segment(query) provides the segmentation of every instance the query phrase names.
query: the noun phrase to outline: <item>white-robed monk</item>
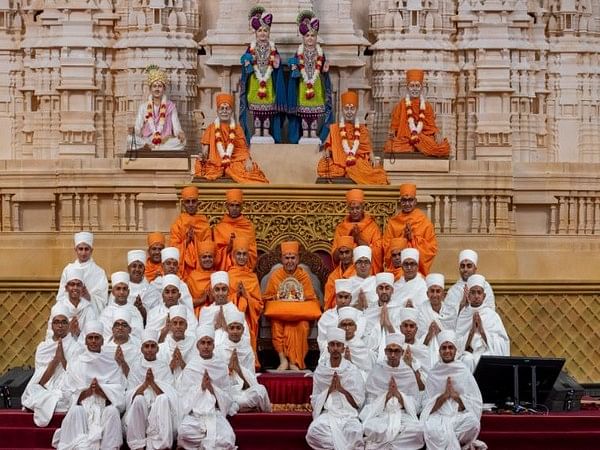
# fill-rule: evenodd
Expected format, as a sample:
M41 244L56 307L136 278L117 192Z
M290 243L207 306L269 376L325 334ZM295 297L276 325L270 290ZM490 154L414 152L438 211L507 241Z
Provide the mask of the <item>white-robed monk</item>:
M223 271L217 271L210 274L211 291L213 298L213 303L200 309L199 326L207 325L212 326L215 331L215 347L220 348L228 339L227 331L226 315L239 310L235 304L230 301L229 292L230 288L229 283L229 276L227 272ZM249 329L246 322L244 322L243 338L249 341L250 337Z
M352 283L349 279L335 279L335 300L336 306L323 312L317 324L318 335L317 336L317 341L321 355L327 354L327 329L331 327L336 327L339 322L339 309L350 306L352 299ZM357 333L362 336L365 331L366 322L363 313L357 310L359 313L357 321Z
M57 301L68 298L65 288L68 281L67 277L67 273L70 268L77 268L82 269L83 276L81 297L91 303L97 318L107 304L108 298L108 282L105 271L99 266L95 262L92 257L94 236L91 232L82 231L74 234L74 248L77 258L74 262L70 263L63 269L57 294Z
M351 306L356 306L360 303L365 301L360 299L364 295L368 306L375 305L377 301L375 276L371 275L372 269L372 249L366 245L361 245L353 248L353 261L355 268L356 274L348 278L351 283L351 287L352 301Z
M72 398L71 405L59 429L54 434L52 445L59 450L66 450L82 448L118 449L123 441L120 413L124 410L126 380L115 360L114 354L103 351L102 323L96 321L87 323L84 332L86 349L68 365L64 389Z
M423 275L419 274L419 251L414 248L406 248L401 251L401 262L403 274L401 278L394 283L394 296L392 300L393 304L399 303L405 307L412 307L417 308L427 300L426 294L427 288Z
M460 277L453 286L449 288L444 302L446 307L454 312L454 323L452 323L452 329L454 329L456 319L459 313L467 304L467 281L470 276L477 273L478 255L474 250L466 249L460 252L458 259ZM495 310L495 298L493 290L489 283L485 281L484 290L485 294L484 304Z
M24 391L22 397L22 406L34 411L33 420L37 426L46 427L52 418L54 412L66 412L69 408L71 399L63 389L67 366L82 349L69 333L69 327L68 312L64 305L58 303L51 308L50 319L52 334L37 346L35 357L35 371Z
M428 348L422 343L422 340L417 338L418 328L418 311L414 308L400 308L400 322L399 331L405 336L405 352L404 359L414 370L420 372L424 381L431 366L429 352Z
M141 351L143 358L132 369L128 378L127 396L127 409L123 418L123 422L127 445L133 450L145 448L151 450L171 448L174 438L174 433L178 426L179 414L179 403L177 391L173 388L173 377L168 364L156 356L159 352L158 335L157 330L145 330L142 335Z
M424 442L422 426L417 416L420 411L420 406L415 403L424 387L418 384L415 372L407 366L402 357L403 353L404 336L399 333L393 333L386 336L385 351L386 360L377 363L370 373L366 383L366 403L360 415L363 425L365 440L365 450L416 450L423 448Z
M470 354L472 358L462 360L467 365L471 364L470 370L474 371L482 355L510 356L510 341L501 318L496 311L484 304L485 294L484 288L485 284L485 279L482 275L474 274L467 279L468 297L468 306L462 309L457 319L456 332L459 342L459 350L464 351L465 355Z
M131 334L131 316L129 311L125 310L116 310L113 316L112 332L110 336L103 346L103 351L114 355L115 360L122 371L125 377L128 377L131 367L138 364L141 357L140 352L140 343L139 338L135 337Z
M131 334L139 339L144 328L144 320L138 309L133 304L128 302L129 296L129 282L130 278L127 272L120 271L111 274L111 279L112 289L108 304L101 314L100 319L104 327L104 336L105 340L109 339L112 334L112 329L115 315L117 311L127 311L130 317L129 324L131 327Z
M139 311L144 321L147 316L147 311L142 301L142 297L151 285L145 276L146 250L130 250L127 254L127 271L129 275L129 288L128 303L134 306Z
M457 348L456 334L451 330L443 330L438 337L440 344L440 361L430 371L426 385L426 401L420 419L423 425L426 446L428 450L459 450L463 448L486 448L485 444L476 440L480 429L480 421L482 410L482 399L480 390L470 370L461 362L456 360Z
M84 272L82 268L72 266L64 269L63 276L66 281L65 288L66 295L56 302L65 307L69 323L69 331L74 339L78 340L82 331L88 322L97 320L97 316L95 311L90 302L82 297L82 293L84 289L83 279L84 277ZM50 320L48 323L47 336L52 335L51 325Z
M182 374L188 362L197 354L195 328L190 329L187 320L188 311L186 307L182 305L176 305L170 307L168 311L168 332L163 342L159 343L159 359L163 360L169 367L173 375L173 384L176 389L179 389Z
M227 364L222 360L214 355L214 328L208 325L198 327L197 335L198 339L197 344L198 353L185 368L179 393L183 417L178 429L178 446L186 449L213 449L232 450L236 448L234 431L225 417L232 408L231 388Z
M169 308L176 305L182 305L180 288L183 283L177 275L169 274L162 277L161 283L162 289L161 297L161 302L149 311L147 318L146 329L160 330L159 341L163 342L169 331ZM197 325L197 321L192 309L185 307L188 328L191 330L195 329Z
M163 274L156 277L152 282L147 290L142 294L141 298L143 306L149 311L161 303L161 294L165 285L165 277L168 275L174 275L179 279L178 288L181 297L179 303L184 304L193 314L194 310L192 296L186 283L178 276L180 251L175 247L166 247L161 250L162 270Z
M313 376L313 388L311 399L313 420L306 435L306 441L312 449L351 450L364 449L362 425L357 417L364 401L365 393L364 382L359 370L350 362L343 358L344 350L345 332L339 328L333 327L328 330L328 348L329 358L319 362Z
M381 272L376 275L376 291L378 300L376 305L368 307L364 313L367 323L363 339L367 344L375 353L378 360L383 360L383 350L385 346L385 336L396 331L394 325L400 322L400 303L392 303L394 288L394 274L387 272Z
M354 307L346 307L339 310L338 328L344 330L345 334L345 343L344 358L353 363L361 372L365 381L376 360L376 353L366 344L358 330L359 317L363 314Z
M245 314L239 311L229 310L225 316L227 326L226 330L228 338L220 347L215 349L216 355L228 364L232 398L235 404L234 411L239 412L257 411L262 412L271 412L271 405L267 390L263 385L258 383L255 371L255 357L249 340L243 337L245 324Z

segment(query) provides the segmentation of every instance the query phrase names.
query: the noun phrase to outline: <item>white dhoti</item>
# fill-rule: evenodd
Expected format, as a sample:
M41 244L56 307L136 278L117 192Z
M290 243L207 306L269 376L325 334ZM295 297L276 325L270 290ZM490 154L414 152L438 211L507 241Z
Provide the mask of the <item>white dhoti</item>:
M364 448L363 435L363 429L357 417L347 416L336 416L330 413L325 412L318 416L310 425L306 436L306 440L310 447L317 450L356 450Z
M176 151L185 149L185 144L181 142L179 138L172 136L169 137L158 146L152 144L152 135L146 138L141 136L129 134L127 138L127 146L126 150L141 150L148 145L148 149L154 151Z
M29 385L22 398L22 406L34 411L33 419L35 424L39 427L46 427L52 419L54 412L64 412L68 411L70 404L70 397L65 392L61 390L60 386L51 386L50 382L44 387L37 383Z
M167 394L161 394L156 397L150 406L144 395L139 395L134 398L123 419L125 425L127 445L132 449L145 448L149 450L162 449L171 447L173 442L173 431L172 411Z
M480 429L480 421L472 412L464 411L451 416L439 414L433 414L428 417L424 424L424 430L425 442L428 450L459 450L465 445L472 443L478 436Z
M235 445L235 435L231 426L224 416L218 412L203 414L193 412L184 417L178 429L178 434L177 445L185 449L190 450L202 449L209 450L215 449L222 450L233 450L237 448Z
M266 388L260 384L249 386L246 390L234 391L231 393L234 401L242 411L246 410L257 409L262 412L271 412L271 405Z

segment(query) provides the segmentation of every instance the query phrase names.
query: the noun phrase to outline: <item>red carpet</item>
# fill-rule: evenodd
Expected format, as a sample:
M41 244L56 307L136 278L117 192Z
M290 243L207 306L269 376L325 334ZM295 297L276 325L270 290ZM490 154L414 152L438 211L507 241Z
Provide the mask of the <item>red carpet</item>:
M485 414L482 419L480 439L487 443L491 450L530 450L534 449L553 450L595 450L600 448L600 410L569 413L552 413L548 415L513 415ZM239 414L230 419L237 436L237 444L240 450L305 450L309 448L305 442L304 437L312 416L307 412L278 412L267 414L249 413ZM63 415L55 417L48 428L37 428L33 423L32 414L16 410L0 410L0 449L49 449L54 429L60 425ZM279 376L275 374L262 374L258 380L266 386L273 404L292 408L294 404L302 405L308 403L312 387L312 378L301 376Z

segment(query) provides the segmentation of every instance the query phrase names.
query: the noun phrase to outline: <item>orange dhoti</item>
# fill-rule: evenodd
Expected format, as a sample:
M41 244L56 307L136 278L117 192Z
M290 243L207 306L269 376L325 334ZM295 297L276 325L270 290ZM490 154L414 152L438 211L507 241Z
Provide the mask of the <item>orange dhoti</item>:
M434 112L429 102L425 102L425 109L423 112L423 126L422 131L413 137L409 126L407 108L403 98L394 109L392 114L390 126L390 131L394 135L384 144L384 153L402 153L419 152L427 156L442 157L447 157L450 152L450 145L446 138L440 143L436 142L435 137L439 130L436 125ZM411 99L411 106L415 119L415 124L418 124L420 101L419 97Z

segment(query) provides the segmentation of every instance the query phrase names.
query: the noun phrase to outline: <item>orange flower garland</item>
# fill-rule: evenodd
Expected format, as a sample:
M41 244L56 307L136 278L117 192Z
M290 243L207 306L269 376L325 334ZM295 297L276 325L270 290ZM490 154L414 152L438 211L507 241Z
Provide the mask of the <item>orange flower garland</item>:
M275 46L273 42L269 42L270 47L270 51L267 68L264 74L260 72L257 61L257 56L255 48L256 46L256 42L252 42L250 45L250 53L253 59L252 64L254 71L254 73L259 83L259 88L257 93L258 97L262 99L267 96L267 83L271 76L273 71L276 56L277 52Z
M417 144L420 140L418 135L422 132L424 125L425 113L424 115L425 107L425 101L423 97L420 97L419 114L419 120L415 125L415 119L411 101L410 97L407 95L405 98L405 103L407 110L407 119L409 127L411 131L411 135L409 139L411 144Z
M167 107L166 102L166 97L163 95L159 109L159 117L158 126L157 128L155 122L153 119L153 104L152 97L149 98L147 105L145 118L145 122L149 123L151 129L152 135L152 144L157 146L162 143L162 133L166 119L166 111Z
M347 134L344 120L341 121L339 126L340 130L340 136L342 140L342 147L346 155L346 166L348 167L352 166L356 164L356 153L360 144L360 124L358 119L355 120L353 136L354 136L352 147L351 149L347 138Z
M317 81L323 66L324 60L323 52L319 44L316 45L317 54L317 58L313 75L309 79L305 68L304 45L300 44L297 51L298 59L298 65L304 82L306 86L305 93L305 98L309 100L315 97L314 85Z
M233 119L230 121L228 138L229 142L225 150L223 147L223 139L220 124L219 118L214 120L215 130L215 138L217 150L221 159L221 165L224 167L228 167L231 163L231 159L234 148L233 140L236 138L235 129L236 125Z

